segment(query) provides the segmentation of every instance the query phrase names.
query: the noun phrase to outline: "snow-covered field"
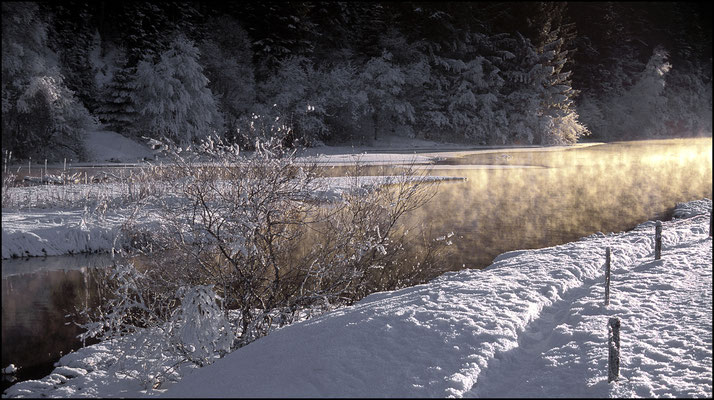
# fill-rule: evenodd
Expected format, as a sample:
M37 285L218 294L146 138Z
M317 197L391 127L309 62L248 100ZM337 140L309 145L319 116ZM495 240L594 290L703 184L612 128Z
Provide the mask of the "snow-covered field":
M662 260L654 261L654 222L648 221L625 233L598 234L555 247L503 253L485 270L469 270L447 273L429 283L396 291L372 294L352 306L282 328L203 368L183 371L183 379L158 390L144 391L132 375L106 372L114 351L106 344L97 344L62 357L53 374L41 380L18 383L6 391L7 396L75 396L128 397L141 396L202 397L630 397L712 397L712 240L708 235L712 202L707 199L678 205L673 221L664 222ZM607 383L607 320L616 316L622 321L620 381ZM612 248L612 277L609 307L604 304L604 263L606 246Z

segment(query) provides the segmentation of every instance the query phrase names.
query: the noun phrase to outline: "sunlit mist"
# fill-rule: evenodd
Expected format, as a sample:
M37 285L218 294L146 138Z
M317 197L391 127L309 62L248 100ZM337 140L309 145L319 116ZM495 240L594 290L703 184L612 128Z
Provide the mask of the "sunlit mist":
M454 251L447 263L450 269L486 267L494 257L505 251L549 246L567 242L598 232L606 233L627 230L648 219L654 218L665 219L676 203L712 196L712 138L698 138L614 143L557 151L506 151L472 155L444 161L456 165L447 169L436 166L427 173L434 175L461 176L468 178L465 182L441 184L435 198L405 223L425 226L437 234L455 232ZM505 169L482 168L483 164L524 166Z

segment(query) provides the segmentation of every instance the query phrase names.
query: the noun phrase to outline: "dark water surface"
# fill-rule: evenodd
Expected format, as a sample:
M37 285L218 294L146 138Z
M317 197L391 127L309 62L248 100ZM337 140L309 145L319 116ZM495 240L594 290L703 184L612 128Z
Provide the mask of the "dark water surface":
M79 255L2 260L2 368L12 363L21 368L15 378L19 380L36 379L51 373L52 365L62 355L83 346L76 336L82 332L80 328L70 322L65 316L77 308L94 303L94 298L87 272L89 268L105 267L111 263L111 256L104 254ZM12 378L3 376L2 391L10 386Z
M496 255L509 250L545 247L567 242L598 232L615 232L629 229L648 219L666 219L676 203L712 197L712 138L610 143L582 148L547 151L528 149L510 150L504 149L443 160L425 170L427 174L464 177L468 180L441 184L435 197L424 207L405 221L406 226L421 225L435 237L453 232L453 254L443 261L445 269L482 268L488 265ZM12 363L23 367L19 379L39 378L51 372L52 364L62 355L82 345L75 337L81 330L72 324L66 325L65 315L92 300L87 277L87 269L112 264L109 255L79 255L2 261L2 368ZM394 174L400 167L365 168L365 174ZM3 390L10 385L4 380Z

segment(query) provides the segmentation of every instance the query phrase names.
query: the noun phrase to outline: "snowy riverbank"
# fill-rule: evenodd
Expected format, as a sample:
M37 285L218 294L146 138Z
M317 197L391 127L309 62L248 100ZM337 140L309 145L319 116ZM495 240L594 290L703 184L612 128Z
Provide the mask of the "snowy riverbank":
M504 252L489 268L448 273L424 285L370 295L358 303L276 331L206 367L183 371L183 379L158 390L143 391L134 374L107 373L113 352L106 344L93 345L62 357L53 374L41 380L17 383L4 394L12 396L96 396L249 397L253 396L328 397L448 397L712 397L712 240L708 236L711 200L702 200L678 205L674 220L663 223L663 259L653 260L654 222L648 221L627 232L606 235L598 234L570 243L543 249ZM619 383L607 384L607 319L617 315L622 321L622 357ZM604 247L612 247L613 261L610 306L604 306Z

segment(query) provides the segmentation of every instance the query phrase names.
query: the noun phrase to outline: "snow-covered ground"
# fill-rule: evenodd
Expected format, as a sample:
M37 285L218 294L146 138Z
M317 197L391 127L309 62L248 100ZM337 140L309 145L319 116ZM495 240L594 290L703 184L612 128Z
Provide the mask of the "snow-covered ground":
M89 160L97 162L140 162L145 158L152 159L155 153L147 146L137 142L111 131L97 130L88 133L85 139L85 147L87 151Z
M712 240L708 235L712 202L707 199L678 205L673 221L663 222L663 259L654 261L654 221L645 222L629 232L591 235L578 241L544 249L513 251L500 255L485 270L469 270L447 273L429 283L396 291L373 294L353 305L283 328L236 351L206 367L183 371L183 379L158 390L143 391L133 375L106 372L114 353L104 342L62 357L53 374L39 381L27 381L12 386L5 394L11 396L78 396L125 397L162 395L176 397L606 397L712 397ZM622 323L620 381L607 383L607 324L609 317L619 317ZM612 248L612 277L609 306L604 305L604 263L606 246Z

